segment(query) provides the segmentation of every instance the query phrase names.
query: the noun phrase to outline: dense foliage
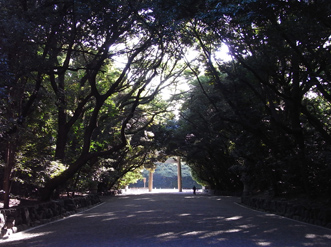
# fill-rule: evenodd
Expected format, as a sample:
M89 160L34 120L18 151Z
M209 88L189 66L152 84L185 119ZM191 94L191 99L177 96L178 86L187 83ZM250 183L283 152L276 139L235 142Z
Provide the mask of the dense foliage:
M197 66L191 65L191 72L196 81L187 97L180 120L181 132L185 130L186 150L192 168L207 182L216 189L225 190L238 186L239 175L246 193L267 191L272 195L294 195L327 196L331 193L330 140L329 116L330 93L330 32L330 3L326 1L319 2L313 1L230 1L207 1L208 9L197 13L186 29L187 34L195 39L196 48L202 53ZM227 44L234 61L225 63L216 58L220 43ZM202 74L201 62L204 66Z
M192 169L194 177L201 183L220 190L235 191L244 189L245 193L268 191L273 195L299 194L325 196L331 193L330 147L331 143L330 123L331 35L331 3L327 1L238 0L232 1L202 0L178 1L120 0L64 0L60 1L46 0L0 1L0 133L1 177L7 207L11 187L29 196L34 193L45 201L59 193L92 190L97 183L102 191L124 185L139 178L139 172L143 166L155 170L155 163L163 155L183 156ZM191 84L191 90L172 96L167 103L159 96L163 89L184 80ZM233 59L229 62L223 62L218 52L223 44L227 46ZM172 103L182 103L179 120L169 110ZM162 124L170 118L168 125Z
M155 121L157 116L166 112L166 106L155 95L168 84L168 80L180 72L183 68L178 68L176 60L171 58L169 52L176 54L175 44L165 38L161 24L146 15L144 1L76 1L66 0L62 1L1 1L1 65L4 76L1 81L1 93L5 96L1 113L1 148L4 161L4 191L8 194L13 173L20 165L19 173L25 173L29 177L38 177L42 189L40 195L45 201L51 197L55 189L62 189L71 178L75 187L85 173L90 178L97 166L113 172L114 182L128 172L142 165L149 152L150 147L144 139L144 130ZM53 173L55 164L65 167L61 172ZM124 64L115 66L116 60ZM23 177L22 182L28 181ZM19 155L23 158L18 160Z

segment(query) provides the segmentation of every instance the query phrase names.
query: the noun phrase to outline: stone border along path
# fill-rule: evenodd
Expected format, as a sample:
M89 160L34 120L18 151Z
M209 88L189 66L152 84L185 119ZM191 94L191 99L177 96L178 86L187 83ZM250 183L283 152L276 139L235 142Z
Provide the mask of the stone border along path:
M40 203L34 203L29 201L24 203L20 206L7 209L0 209L0 227L1 231L0 238L8 238L13 232L22 231L34 226L41 225L76 213L86 208L101 202L98 195L88 195L72 198L63 198L59 200L52 201Z
M235 197L211 196L205 194L177 193L154 193L130 195L124 194L119 196L104 198L104 203L88 210L74 215L65 219L15 234L7 240L0 240L0 246L44 247L104 246L111 247L115 246L136 247L182 246L197 247L205 246L238 247L265 246L290 247L305 246L324 247L331 246L331 229L324 228L288 219L283 217L254 210L238 205L240 198Z

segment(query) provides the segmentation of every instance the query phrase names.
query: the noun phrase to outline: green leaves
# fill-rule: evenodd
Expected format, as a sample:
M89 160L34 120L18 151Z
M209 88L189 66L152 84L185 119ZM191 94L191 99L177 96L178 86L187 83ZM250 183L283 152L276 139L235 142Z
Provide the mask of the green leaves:
M288 168L301 170L288 181L297 181L287 185L297 187L302 179L318 185L318 180L327 181L322 172L327 170L324 165L315 170L313 164L325 164L331 142L328 117L330 98L330 49L329 2L324 0L322 5L312 1L258 1L254 0L222 1L120 1L64 1L60 2L11 1L1 2L0 29L0 99L0 124L1 150L6 150L7 140L12 139L17 141L15 145L27 162L20 169L28 168L33 156L41 156L48 160L60 160L68 168L60 172L46 184L45 194L64 184L86 166L98 167L100 158L116 160L110 166L114 168L113 184L125 174L144 164L153 168L156 149L166 149L177 154L186 154L200 180L219 188L240 188L238 174L231 173L230 167L243 159L250 178L263 180L262 173L268 174L272 185L285 181ZM165 102L156 94L181 80L191 81L192 91L185 94L181 92L170 99L178 103L184 101L180 119L163 129L164 118L174 119L173 104ZM228 63L215 59L215 55L223 43L227 43L234 60ZM182 61L185 51L192 49L197 53L195 61ZM125 64L118 67L114 60L121 60ZM151 137L144 131L152 131L155 135ZM296 162L299 166L287 165Z
M286 188L295 188L311 194L312 183L318 185L316 173L313 176L312 160L320 160L316 163L327 163L319 157L321 153L328 155L329 151L319 147L322 153L308 149L322 137L329 148L330 139L328 131L328 120L318 113L320 108L324 108L324 113L329 112L324 107L325 101L330 102L329 89L329 68L322 63L330 57L329 46L324 44L329 38L330 28L325 21L330 17L316 2L280 1L240 1L232 2L206 1L207 11L201 10L190 27L189 32L200 48L203 55L206 68L204 75L209 79L209 84L214 85L213 90L204 84L202 77L195 73L201 88L201 92L196 91L188 97L184 106L180 124L189 136L192 134L189 145L199 147L191 155L193 167L199 168L200 176L214 186L221 186L219 179L222 175L213 176L219 169L225 172L228 168L221 165L209 165L213 162L226 165L226 161L218 162L214 150L227 155L229 163L235 164L236 159L245 159L245 181L258 190L262 190L269 186L279 193L290 193ZM213 58L215 50L214 44L226 43L235 61L228 64L214 62ZM317 94L321 96L318 100L306 97L310 94ZM320 168L316 168L315 172L319 174L321 181L325 181L323 174L318 172ZM289 180L288 170L297 171ZM286 186L278 188L279 183ZM325 190L319 194L327 194ZM308 105L310 110L305 109Z

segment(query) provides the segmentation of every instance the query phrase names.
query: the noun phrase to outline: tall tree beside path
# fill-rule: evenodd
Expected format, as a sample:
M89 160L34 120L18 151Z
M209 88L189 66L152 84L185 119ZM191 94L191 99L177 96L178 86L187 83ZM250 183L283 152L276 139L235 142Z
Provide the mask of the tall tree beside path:
M262 186L263 190L272 190L277 193L286 193L290 191L312 195L328 195L331 188L329 177L331 169L328 162L330 155L330 142L329 119L324 116L328 115L330 71L329 62L331 58L330 47L330 3L326 1L318 2L310 1L206 1L205 8L195 14L186 30L188 36L194 38L204 61L206 74L228 107L234 115L227 119L223 112L224 108L215 107L220 101L211 95L205 94L214 111L218 111L220 121L239 124L243 127L245 134L240 134L237 138L238 142L231 149L243 147L243 141L256 143L259 148L244 152L237 158L239 167L243 165L246 174L250 173L251 180L256 182L268 173L268 181ZM225 64L217 58L217 52L221 43L227 44L234 59L232 63ZM260 150L266 147L264 159L250 159L254 156L260 157ZM264 169L263 176L257 176ZM255 154L249 157L248 153ZM249 137L250 141L244 137Z
M14 133L19 136L18 125L27 127L26 117L36 108L37 96L41 97L40 88L47 92L47 96L53 100L52 107L47 109L55 120L53 138L48 144L55 148L50 152L54 160L60 160L66 167L65 171L46 182L42 194L44 200L49 199L53 191L72 177L86 164L95 165L99 157L106 158L126 147L132 135L146 128L162 110L144 113L143 105L151 103L159 91L165 87L169 78L182 70L167 52L173 50L172 56L176 54L176 48L170 40L164 39L163 29L156 20L152 19L144 9L145 1L78 1L67 0L61 2L19 1L7 1L1 3L2 19L5 29L2 35L2 53L6 59L1 64L7 69L10 86L3 85L3 90L21 85L23 79L31 84L31 92L23 90L20 98L13 100L22 108L17 108L16 116L12 118L3 116L4 119L14 119L13 127L3 131L3 137L12 138ZM114 62L119 59L124 63L123 67L119 70L114 67ZM136 124L139 116L144 118L140 125ZM5 145L5 138L0 144ZM5 43L10 39L14 40L9 43ZM3 179L9 182L10 177ZM9 28L11 23L14 30ZM21 145L15 145L18 149Z

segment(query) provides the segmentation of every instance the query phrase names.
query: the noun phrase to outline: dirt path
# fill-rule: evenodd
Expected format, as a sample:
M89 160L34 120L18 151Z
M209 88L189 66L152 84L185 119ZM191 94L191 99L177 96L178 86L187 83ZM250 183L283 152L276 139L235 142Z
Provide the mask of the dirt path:
M21 233L13 234L9 240L0 240L0 246L45 247L102 246L148 247L161 246L183 246L187 247L204 246L277 246L281 247L292 246L331 246L331 230L302 223L280 217L275 215L254 211L238 205L239 198L231 197L210 196L199 194L194 196L190 193L170 193L166 194L155 194L125 195L109 198L101 205L63 220Z

